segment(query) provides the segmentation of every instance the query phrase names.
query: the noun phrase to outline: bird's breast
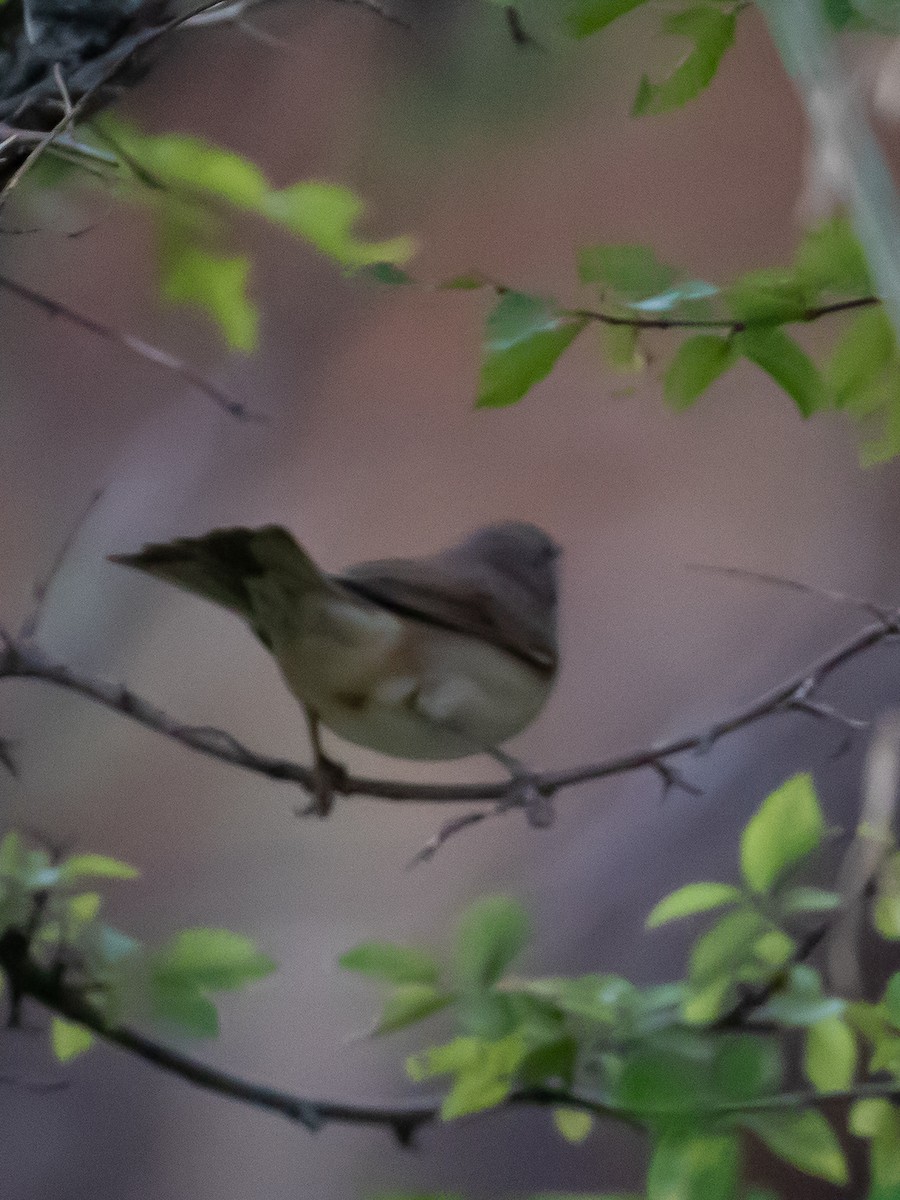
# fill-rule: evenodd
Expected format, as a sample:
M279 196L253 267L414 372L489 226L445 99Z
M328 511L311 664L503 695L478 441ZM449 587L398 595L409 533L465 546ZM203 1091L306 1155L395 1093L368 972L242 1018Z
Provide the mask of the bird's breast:
M346 740L397 757L425 760L448 759L470 755L508 740L531 722L543 706L552 687L552 676L487 641L393 614L379 606L331 600L310 606L291 636L274 649L287 682L299 699L317 712L322 723Z

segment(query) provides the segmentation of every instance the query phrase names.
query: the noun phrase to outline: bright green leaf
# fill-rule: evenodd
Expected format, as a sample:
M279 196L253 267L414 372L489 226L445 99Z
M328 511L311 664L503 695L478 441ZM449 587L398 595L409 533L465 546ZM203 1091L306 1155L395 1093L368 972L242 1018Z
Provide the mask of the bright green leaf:
M843 293L853 295L865 295L871 290L872 282L865 256L846 216L838 215L807 231L798 251L796 266L798 280L805 291L809 303L814 305L820 293Z
M647 1200L733 1200L737 1187L739 1171L739 1148L737 1138L730 1134L668 1133L658 1138L654 1147L647 1180Z
M733 339L713 335L703 334L690 337L681 344L664 376L664 393L667 404L675 410L681 410L690 406L718 378L733 365L737 357L737 351Z
M594 1122L591 1113L582 1109L565 1107L558 1107L553 1109L553 1118L555 1127L565 1140L571 1143L576 1144L583 1142L591 1133Z
M737 349L748 359L772 377L775 381L791 398L802 416L807 417L827 404L830 396L826 383L809 357L792 338L781 329L774 328L749 328L735 335L734 341Z
M634 116L663 113L679 107L695 97L709 85L716 73L723 57L733 43L736 29L736 16L734 12L726 12L707 6L699 6L665 17L662 25L664 33L690 38L695 44L690 53L680 61L672 73L661 83L653 84L646 75L642 78L632 110Z
M702 309L703 303L719 293L719 288L715 285L700 280L690 280L677 284L663 292L629 304L630 308L649 315L671 313L678 310L687 311L698 316L697 308Z
M217 1037L219 1033L219 1022L217 1010L211 1001L197 991L188 986L163 980L153 980L149 995L150 1013L155 1020L173 1027L180 1033L198 1037Z
M566 1013L606 1024L615 1024L620 1017L623 1006L629 1006L637 997L637 992L633 984L619 976L600 974L592 974L574 978L547 978L528 981L520 986L526 987L531 994L551 1001Z
M542 300L516 292L504 292L487 320L477 407L501 407L517 402L538 382L548 375L559 358L586 325L586 319L565 317Z
M853 1135L870 1139L870 1185L869 1200L895 1200L900 1193L900 1111L886 1099L872 1099L858 1100L850 1109L848 1125Z
M415 254L415 243L412 238L403 236L380 242L369 242L361 239L354 233L354 227L364 212L364 204L356 194L343 186L322 182L301 182L280 191L265 194L260 206L263 213L292 232L301 236L321 252L349 269L358 269L378 263L403 264Z
M624 374L630 374L642 372L647 364L647 360L640 346L640 328L635 325L612 325L606 324L601 327L600 334L602 352L606 362L614 371Z
M601 30L620 17L644 4L648 0L572 0L566 12L566 26L574 38L583 38Z
M101 905L101 897L99 893L93 892L87 892L71 897L67 903L67 912L69 922L77 927L84 925L94 920L98 915Z
M731 885L713 882L699 882L686 885L665 897L653 908L646 921L647 928L655 928L669 921L711 910L722 906L741 902L742 894L739 889Z
M436 984L439 974L439 967L431 955L419 949L392 943L369 941L349 950L339 958L338 963L342 968L366 974L395 984L414 983Z
M823 1092L841 1090L850 1086L854 1077L857 1059L857 1049L856 1036L845 1020L837 1015L818 1021L807 1029L804 1053L804 1070L807 1077L816 1089Z
M250 265L249 259L242 255L231 257L209 252L183 240L169 239L164 261L162 286L164 295L172 302L194 305L206 311L215 321L232 349L250 352L256 348L258 340L258 311L246 292Z
M874 307L857 313L837 340L824 373L826 383L834 395L838 407L846 407L860 394L870 387L896 354L896 342L892 326L882 307Z
M779 909L784 916L789 916L806 913L835 911L842 903L839 893L815 887L800 885L789 890L779 898Z
M900 1029L900 972L895 972L886 983L883 1005L885 1014L895 1028Z
M793 1111L781 1109L776 1111L740 1115L739 1122L753 1133L776 1155L802 1171L841 1186L848 1181L848 1170L844 1155L837 1138L825 1117L816 1110Z
M87 1051L93 1043L94 1037L92 1031L79 1024L54 1016L51 1023L51 1041L54 1054L59 1061L65 1063Z
M70 857L63 862L60 871L60 881L66 883L85 877L93 877L123 880L131 880L139 877L139 871L129 864L100 854L83 854Z
M617 297L625 301L639 301L656 296L672 286L679 274L675 269L659 260L651 247L637 244L609 244L581 248L578 252L578 272L581 283L596 284L615 293Z
M225 930L200 928L182 931L152 956L153 977L160 982L175 988L187 986L198 989L221 990L235 989L269 974L276 969L276 964L268 957L260 953L249 938Z
M741 908L726 915L696 941L691 956L689 970L689 981L692 989L704 986L720 976L734 976L740 966L751 958L757 939L767 926L759 912L749 908Z
M886 857L879 870L877 882L878 886L872 913L873 923L878 933L887 940L900 940L900 852L894 852Z
M764 268L747 273L736 280L727 291L726 295L729 307L735 319L749 326L773 326L804 319L808 309L805 291L795 271L783 268Z
M489 987L497 982L510 964L522 951L529 937L530 925L527 914L518 902L508 896L488 896L472 903L462 914L457 932L455 964L456 976L463 987L476 989Z
M846 1002L839 997L826 995L822 990L819 972L806 964L799 963L791 967L786 981L758 1011L759 1017L795 1027L806 1027L831 1017L841 1016L846 1007Z
M754 955L769 967L779 967L785 964L792 956L796 947L795 940L779 929L771 929L762 934L756 941L754 945Z
M376 1036L391 1033L415 1023L419 1022L443 1009L452 1002L453 996L441 992L431 984L423 983L406 983L398 986L387 998L380 1018L373 1032Z
M741 840L741 865L743 875L749 886L758 893L768 893L787 870L800 862L820 846L825 833L825 824L811 775L798 773L767 797L744 829Z

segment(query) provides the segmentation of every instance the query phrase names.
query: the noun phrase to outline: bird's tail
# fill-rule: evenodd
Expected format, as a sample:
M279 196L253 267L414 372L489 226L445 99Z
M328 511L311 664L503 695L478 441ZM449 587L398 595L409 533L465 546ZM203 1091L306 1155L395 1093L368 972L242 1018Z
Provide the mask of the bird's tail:
M216 530L197 538L184 538L165 543L149 544L136 554L109 555L109 561L138 569L236 612L252 624L257 624L257 602L261 585L267 575L299 593L312 587L327 586L325 577L289 532L279 526L268 526L258 529L236 528Z

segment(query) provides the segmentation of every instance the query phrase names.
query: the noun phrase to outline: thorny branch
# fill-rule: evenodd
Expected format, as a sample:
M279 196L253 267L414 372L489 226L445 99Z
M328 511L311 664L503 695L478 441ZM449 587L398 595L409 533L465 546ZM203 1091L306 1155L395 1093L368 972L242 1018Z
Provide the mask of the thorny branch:
M874 647L898 635L900 614L895 612L869 624L801 672L786 679L731 716L702 729L645 748L559 771L534 773L528 781L532 790L547 798L579 784L647 769L661 775L667 786L690 787L673 768L670 759L689 753L706 753L723 737L781 713L804 712L846 725L849 720L826 706L815 704L812 698L836 670ZM296 784L312 794L315 783L314 769L294 761L258 753L224 731L186 724L146 700L126 686L99 679L48 657L35 642L11 636L0 627L0 679L33 679L72 691L202 754L276 781ZM336 790L345 797L360 797L391 802L418 801L436 803L494 802L494 808L470 815L461 823L467 827L497 812L521 806L522 779L465 784L411 783L349 775L337 781ZM437 837L436 849L450 834Z
M11 993L21 1000L29 997L51 1011L90 1030L100 1038L169 1073L208 1092L280 1115L314 1133L331 1123L386 1127L402 1145L409 1146L420 1127L438 1121L441 1103L433 1099L402 1104L345 1103L310 1098L283 1091L210 1066L124 1025L107 1025L94 1005L53 971L33 962L26 937L17 931L9 931L0 938L0 968L7 976ZM518 1089L498 1107L559 1106L580 1108L597 1116L641 1128L653 1118L711 1116L831 1105L865 1097L900 1098L900 1090L894 1080L871 1082L832 1092L793 1091L730 1103L692 1104L688 1097L683 1105L641 1109L640 1114L573 1089L543 1087Z
M210 399L228 414L242 421L265 421L264 415L251 409L218 387L179 358L133 335L104 324L5 276L0 275L0 288L41 309L52 317L59 317L88 331L98 337L177 374L192 387Z

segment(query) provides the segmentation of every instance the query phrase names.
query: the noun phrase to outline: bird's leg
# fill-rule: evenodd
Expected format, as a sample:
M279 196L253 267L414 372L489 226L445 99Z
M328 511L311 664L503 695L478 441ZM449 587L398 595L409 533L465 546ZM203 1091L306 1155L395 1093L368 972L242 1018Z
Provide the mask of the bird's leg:
M321 742L319 718L315 711L305 706L304 710L314 758L313 800L307 808L302 811L302 815L315 814L323 818L328 816L333 806L335 793L343 789L347 778L347 772L343 766L326 755Z
M511 781L511 794L507 804L517 804L523 806L529 824L536 828L546 828L553 824L555 817L552 796L542 793L536 785L533 775L521 761L495 746L483 746L483 752L501 765L509 772Z

